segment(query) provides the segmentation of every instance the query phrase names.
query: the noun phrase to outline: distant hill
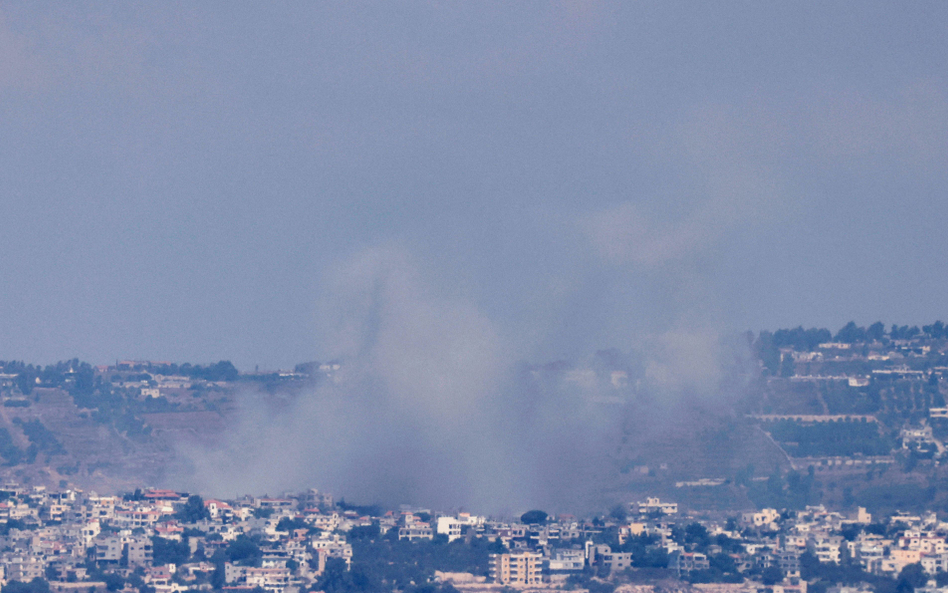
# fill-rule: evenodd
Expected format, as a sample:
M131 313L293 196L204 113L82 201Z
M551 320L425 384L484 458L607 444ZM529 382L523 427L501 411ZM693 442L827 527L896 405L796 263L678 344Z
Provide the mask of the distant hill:
M601 351L584 360L522 366L515 395L524 411L539 402L570 417L585 415L562 430L602 430L589 449L577 452L588 457L590 470L569 487L584 487L603 506L647 495L658 495L693 507L732 510L768 506L800 507L821 502L843 507L866 506L875 512L948 507L948 475L942 463L948 434L948 336L942 323L920 327L848 324L836 333L814 327L762 332L741 337L735 363L707 393L678 393L673 399L652 388L643 361L613 350ZM252 394L256 404L291 411L295 402L326 381L336 381L344 363L304 363L289 372L242 374L227 361L206 365L124 361L102 368L74 360L41 367L19 362L0 362L0 478L29 483L71 483L101 490L122 490L145 484L161 485L182 468L177 453L186 444L213 446L231 431L246 396Z

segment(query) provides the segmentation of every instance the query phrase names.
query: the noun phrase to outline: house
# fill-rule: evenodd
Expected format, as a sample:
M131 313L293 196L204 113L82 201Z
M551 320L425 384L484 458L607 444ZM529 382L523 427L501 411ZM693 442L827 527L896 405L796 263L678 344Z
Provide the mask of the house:
M581 571L585 566L585 552L581 549L554 549L551 558L548 560L547 567L551 572L564 571Z
M841 557L841 547L844 540L839 536L830 536L822 534L814 534L808 541L807 546L807 550L818 558L820 562L827 563L839 564Z
M601 555L599 558L599 562L604 566L608 567L611 572L621 571L632 567L632 553L624 553L610 552Z
M707 570L711 567L709 561L706 555L698 552L685 552L677 549L671 556L669 560L669 568L676 569L679 575L696 570Z
M414 523L408 526L400 528L398 532L398 536L399 540L415 541L421 539L433 540L434 533L430 525L423 523Z
M461 538L462 532L462 523L453 517L445 517L447 516L437 518L436 530L438 534L447 535L449 543Z
M780 518L780 514L776 509L766 508L757 512L747 513L743 513L742 518L743 522L758 528L764 528L770 530L777 530L776 522Z
M678 507L677 503L672 503L662 502L658 497L648 497L645 502L630 503L630 511L645 515L655 513L665 515L678 514Z
M124 547L121 538L112 536L98 539L95 546L95 560L99 563L118 563L121 559Z

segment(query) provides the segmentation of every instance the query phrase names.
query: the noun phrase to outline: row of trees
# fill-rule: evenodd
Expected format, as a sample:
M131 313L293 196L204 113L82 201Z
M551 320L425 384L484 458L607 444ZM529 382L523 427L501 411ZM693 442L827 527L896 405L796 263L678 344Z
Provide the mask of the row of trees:
M874 323L867 327L858 326L854 321L851 321L834 334L827 328L812 328L806 329L801 326L790 329L779 329L773 332L763 330L752 341L756 353L775 374L779 365L779 349L790 347L798 351L813 351L822 343L833 342L850 343L920 338L943 339L948 338L948 330L943 322L939 321L922 327L893 324L888 331L882 321Z
M763 428L793 456L798 457L840 456L847 457L857 454L873 456L889 454L895 444L889 437L881 435L876 424L869 422L827 422L807 424L786 420L764 423Z
M96 388L94 368L88 363L75 358L44 366L28 364L22 361L0 361L0 373L16 375L15 384L18 390L25 395L29 395L35 386L57 388L69 388L71 392L90 393ZM236 381L239 377L239 371L229 360L207 365L178 364L156 365L147 368L151 373L169 375L179 375L209 381Z

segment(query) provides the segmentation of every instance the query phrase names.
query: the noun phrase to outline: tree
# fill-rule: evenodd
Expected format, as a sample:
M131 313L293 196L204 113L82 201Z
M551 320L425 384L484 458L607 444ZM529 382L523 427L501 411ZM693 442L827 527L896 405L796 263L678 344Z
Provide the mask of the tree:
M288 517L282 517L279 521L276 527L276 531L292 531L296 529L306 529L310 526L302 519L292 519Z
M237 563L246 566L259 566L263 555L255 540L245 535L240 535L228 546L225 553L227 558L230 562Z
M381 532L379 523L377 521L373 521L370 525L353 527L347 534L347 540L352 541L365 539L366 540L373 540L378 538Z
M314 590L320 590L326 593L346 593L355 589L352 576L347 569L345 560L338 558L328 558L323 573L316 582Z
M791 352L786 352L782 354L781 370L780 375L783 377L792 377L795 373L795 366L793 356Z
M176 541L156 536L152 538L153 550L153 561L156 566L160 565L171 564L181 565L187 562L190 556L190 549L187 543L183 541Z
M684 535L686 543L691 543L703 548L710 544L707 529L699 523L695 522L686 526Z
M221 562L216 564L215 569L211 576L210 582L214 590L222 590L226 583L225 566L223 562Z
M905 583L913 589L922 587L927 583L928 577L924 571L920 563L914 563L904 567L900 573L898 580L900 584Z
M929 326L924 326L923 329L924 333L928 335L934 339L941 339L945 337L945 324L940 320Z
M125 580L118 574L114 572L110 572L103 575L103 580L106 584L107 590L112 591L118 591L125 587Z
M273 508L269 507L261 507L254 509L253 514L255 518L263 519L267 519L271 517L273 513Z
M210 513L205 506L202 497L198 495L191 495L185 504L180 508L176 514L176 518L182 522L191 523L206 519L210 519Z
M754 350L764 366L772 376L778 372L780 364L780 351L774 340L774 335L768 331L761 331L757 339L754 344Z
M541 510L531 510L521 515L520 519L523 524L535 524L544 523L548 517L547 513Z
M50 590L49 583L44 579L38 577L29 582L10 581L2 587L2 593L49 593Z
M32 373L22 372L17 375L15 380L15 384L22 394L27 395L31 394L34 386L36 377Z
M784 574L778 566L769 566L763 570L761 577L763 585L771 586L783 580Z
M847 343L861 342L866 340L867 336L867 332L865 328L857 326L854 321L849 321L844 327L840 329L835 338L837 341Z
M820 566L819 560L812 552L806 551L800 557L800 570L802 578L809 581L819 576Z

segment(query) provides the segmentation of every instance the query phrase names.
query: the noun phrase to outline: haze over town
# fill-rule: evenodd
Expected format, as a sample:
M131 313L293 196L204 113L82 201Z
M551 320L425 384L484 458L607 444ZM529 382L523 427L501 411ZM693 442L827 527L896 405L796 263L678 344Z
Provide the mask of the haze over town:
M948 5L939 2L703 3L668 2L130 3L0 3L0 593L304 593L509 593L509 589L600 593L948 593L948 448L948 310L948 195Z

